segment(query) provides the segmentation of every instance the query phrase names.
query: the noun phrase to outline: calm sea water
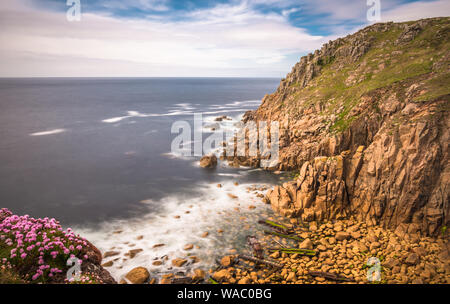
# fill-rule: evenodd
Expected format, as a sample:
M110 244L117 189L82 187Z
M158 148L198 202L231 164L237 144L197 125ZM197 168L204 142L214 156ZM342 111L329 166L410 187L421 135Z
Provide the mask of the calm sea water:
M204 182L219 182L239 170L222 167L212 171L200 169L192 164L196 159L175 158L168 155L171 141L177 135L170 132L171 124L177 120L192 120L194 112L203 112L207 120L222 115L229 115L237 120L244 111L256 108L264 94L273 92L279 83L278 79L167 78L128 79L0 79L0 206L8 208L19 214L28 214L38 217L55 217L65 225L80 224L94 224L117 218L133 217L149 209L141 201L154 201L153 209L158 210L158 201L165 197L179 193L186 197L195 197L197 190L195 185ZM246 174L244 179L248 181L264 180L268 175L260 172L256 174Z
M184 120L192 123L194 113L202 113L206 125L213 123L216 117L226 115L233 119L222 123L225 128L239 121L245 111L257 108L263 95L275 91L279 79L202 79L198 78L154 79L0 79L0 207L6 207L18 214L28 214L35 217L56 217L65 228L69 226L92 242L102 251L114 250L121 253L111 258L114 264L107 268L118 281L132 268L138 266L148 267L154 277L173 271L170 259L188 256L183 248L187 244L195 244L190 253L200 258L200 263L188 263L178 270L188 272L194 267L208 268L215 263L215 259L234 247L245 251L246 235L261 233L257 223L261 216L269 216L271 211L248 187L256 184L269 186L279 181L278 177L258 169L242 168L231 168L221 161L214 171L198 168L199 157L181 157L171 153L171 143L177 134L171 134L171 126L175 121ZM154 266L152 261L164 257L170 258L162 266ZM143 249L131 260L126 254L131 249ZM210 232L207 238L202 237L203 232ZM156 249L154 244L165 244ZM231 199L230 194L238 196Z

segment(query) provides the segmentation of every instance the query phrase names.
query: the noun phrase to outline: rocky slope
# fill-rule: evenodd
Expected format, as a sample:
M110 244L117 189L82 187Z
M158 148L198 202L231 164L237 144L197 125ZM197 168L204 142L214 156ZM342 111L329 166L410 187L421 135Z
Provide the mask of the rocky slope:
M264 284L268 283L281 284L324 284L329 283L338 284L371 283L367 277L371 278L373 283L390 284L448 284L450 280L450 266L446 240L427 237L418 237L407 240L391 231L376 227L369 227L364 223L358 223L352 220L342 220L319 225L310 223L308 229L297 224L292 218L290 223L278 217L273 220L286 227L291 227L302 240L300 242L271 235L267 235L259 240L263 248L277 247L279 250L268 251L266 259L281 266L278 270L268 267L256 269L241 261L235 256L225 256L212 277L220 282L244 284L255 283ZM370 276L372 266L379 264L379 277ZM297 248L302 249L294 253ZM230 261L237 261L230 265Z
M275 210L288 217L299 217L304 221L323 221L353 217L359 221L394 229L401 235L421 234L434 236L444 231L449 224L450 172L449 160L450 94L450 18L431 18L412 22L375 24L346 37L331 41L312 54L302 57L273 94L265 96L260 107L255 111L246 113L243 121L278 121L280 125L280 155L276 170L299 170L297 178L268 192L267 199ZM258 164L258 160L228 156L231 163Z

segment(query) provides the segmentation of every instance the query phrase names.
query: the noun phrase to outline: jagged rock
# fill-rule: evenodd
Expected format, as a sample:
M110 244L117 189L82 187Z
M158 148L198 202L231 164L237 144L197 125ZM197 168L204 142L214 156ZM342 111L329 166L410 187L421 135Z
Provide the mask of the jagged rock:
M313 163L305 162L300 170L300 173L296 183L286 183L282 186L277 186L273 190L268 192L267 196L272 206L273 210L285 216L293 217L301 215L303 221L308 222L315 220L322 220L326 218L342 218L346 215L348 202L343 175L344 164L342 156L337 156L333 158L323 157L316 157Z
M311 250L313 249L313 245L311 240L310 239L306 239L304 240L299 244L299 248L302 249L306 249Z
M204 270L200 269L195 269L194 272L194 276L193 274L192 278L194 281L200 280L203 280L205 278L206 274Z
M219 271L218 271L213 274L213 279L215 279L217 281L221 282L229 280L232 276L231 275L227 269L223 269Z
M405 263L409 265L416 265L419 261L419 256L415 253L410 253L405 260Z
M207 156L203 156L200 160L200 167L205 168L215 168L217 165L217 157L214 155L205 155Z
M295 282L296 280L296 276L294 272L290 272L287 277L286 280L288 282Z
M402 235L408 238L417 238L419 234L437 236L441 227L450 225L450 186L449 144L450 138L449 92L441 90L432 83L441 83L448 71L450 54L447 44L450 38L450 17L426 19L407 23L379 23L363 29L352 35L329 42L319 50L300 59L280 85L275 93L265 96L260 107L245 114L243 122L276 121L280 124L280 147L279 156L275 170L300 170L295 184L289 183L267 191L266 199L274 211L288 217L299 217L305 222L332 220L353 216L358 221L393 229L402 228ZM397 75L395 81L384 81L392 75L393 64L411 67L419 59L423 62L432 62L432 67L416 75ZM332 79L340 88L325 88L321 84L325 76ZM386 45L393 46L393 50L374 57L370 49L382 50ZM342 96L341 85L348 91L358 87L358 96ZM426 53L418 59L415 49L427 49ZM367 87L367 83L378 77L383 78ZM351 75L342 71L351 65ZM388 35L376 35L385 31ZM427 35L435 38L427 41ZM361 95L359 90L367 88Z
M286 189L282 187L276 186L273 190L269 190L267 196L271 204L272 209L277 212L278 212L284 216L290 217L296 215L296 210L294 204L291 197Z
M423 22L420 21L410 25L405 25L405 29L404 30L394 44L398 45L399 44L408 42L412 40L422 31L423 27Z

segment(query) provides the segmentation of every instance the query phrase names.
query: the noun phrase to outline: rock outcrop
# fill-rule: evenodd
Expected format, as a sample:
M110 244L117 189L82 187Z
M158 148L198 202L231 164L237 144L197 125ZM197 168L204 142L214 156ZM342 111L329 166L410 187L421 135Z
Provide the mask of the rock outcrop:
M319 221L341 219L351 216L358 220L392 229L427 235L436 235L449 224L450 176L449 156L450 128L450 18L433 18L412 22L375 24L346 37L325 44L322 49L302 58L273 94L265 96L260 107L255 111L246 113L243 121L278 121L280 126L280 154L275 170L300 170L295 180L276 187L267 193L267 199L275 211L290 217L299 217L304 221Z
M205 168L215 168L217 165L217 157L214 155L206 155L202 157L200 161L200 167Z

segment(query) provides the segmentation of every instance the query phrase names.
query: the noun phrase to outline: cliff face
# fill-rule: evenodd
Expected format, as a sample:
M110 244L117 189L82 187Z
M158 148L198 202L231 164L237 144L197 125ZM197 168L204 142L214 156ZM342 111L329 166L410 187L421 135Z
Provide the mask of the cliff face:
M280 159L276 170L299 170L298 178L268 192L267 199L275 210L287 216L300 217L305 221L321 221L353 216L359 220L397 230L399 234L421 233L435 236L449 224L450 172L449 160L450 94L450 18L434 18L411 22L375 24L346 37L325 44L320 50L301 58L273 94L265 96L261 105L256 111L246 113L244 120L280 121Z

